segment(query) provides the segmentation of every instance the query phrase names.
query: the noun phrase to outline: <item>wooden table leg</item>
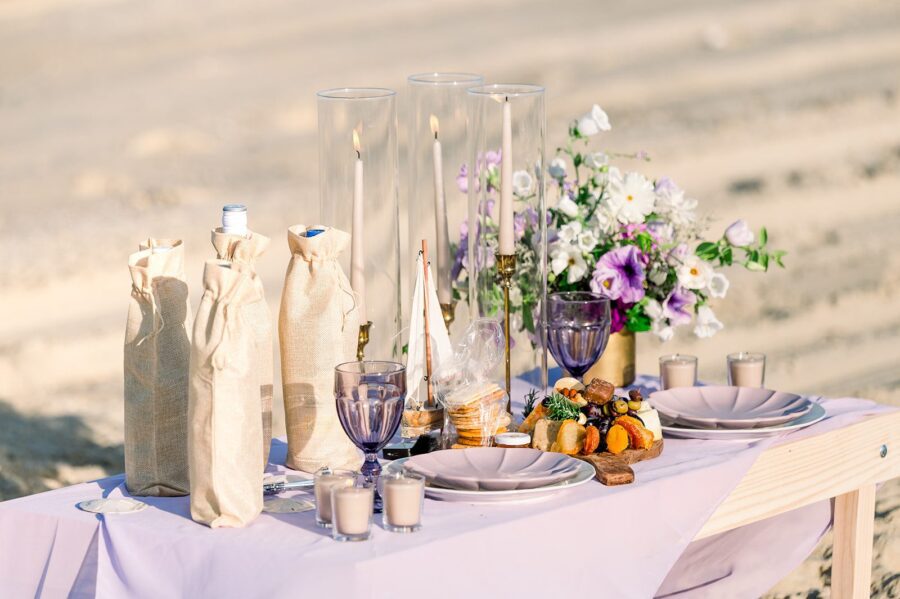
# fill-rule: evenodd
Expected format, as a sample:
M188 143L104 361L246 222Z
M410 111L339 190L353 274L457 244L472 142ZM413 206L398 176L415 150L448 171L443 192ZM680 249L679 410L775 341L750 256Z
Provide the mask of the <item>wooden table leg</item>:
M872 566L875 502L875 484L869 484L851 492L840 495L835 498L834 516L834 536L831 587L831 596L836 599L863 599L869 597Z

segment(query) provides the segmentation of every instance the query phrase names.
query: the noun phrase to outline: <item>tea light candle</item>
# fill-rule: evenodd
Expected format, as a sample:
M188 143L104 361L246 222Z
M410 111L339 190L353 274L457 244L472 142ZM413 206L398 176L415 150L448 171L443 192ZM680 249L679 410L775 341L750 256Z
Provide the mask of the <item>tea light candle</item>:
M383 489L382 493L384 504L383 524L386 529L392 532L414 532L421 528L421 515L424 496L424 477L411 473L402 473L391 476L383 477Z
M323 470L315 473L314 484L314 491L316 502L316 522L318 526L329 529L332 525L332 507L331 498L335 489L352 486L356 478L356 473L348 470Z
M369 539L371 523L374 506L374 487L347 486L335 489L331 497L333 520L333 539L341 541L353 541Z
M659 359L661 384L663 389L669 389L675 387L688 387L695 386L696 382L697 364L697 357L688 355L674 354L672 355L664 356Z
M728 373L728 377L729 385L741 387L762 387L764 384L765 362L765 355L760 353L744 352L727 355Z

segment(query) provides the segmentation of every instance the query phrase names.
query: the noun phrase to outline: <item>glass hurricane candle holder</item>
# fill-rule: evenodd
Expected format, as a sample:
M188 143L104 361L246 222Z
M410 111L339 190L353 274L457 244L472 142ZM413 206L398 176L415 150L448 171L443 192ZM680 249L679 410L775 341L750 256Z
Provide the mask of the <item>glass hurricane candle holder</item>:
M679 354L673 354L660 357L659 360L661 386L664 390L677 387L691 387L696 385L697 377L697 368L698 360L695 356Z
M369 539L371 532L375 491L374 485L369 484L340 487L331 494L332 518L332 535L335 540L343 542L352 541L363 541Z
M541 388L547 387L546 334L544 330L547 262L544 155L545 128L544 89L538 86L517 84L492 84L468 89L469 149L465 173L468 196L468 220L463 240L467 249L461 260L465 266L470 317L491 316L504 320L504 294L498 279L497 254L516 256L510 283L510 329L513 336L512 370L519 373L540 364ZM510 181L504 181L504 170Z
M436 282L436 290L446 321L452 322L456 316L454 306L466 291L455 286L453 274L458 274L458 266L454 269L454 258L460 254L460 231L467 218L468 204L465 175L460 180L460 170L466 161L467 143L467 116L466 112L467 90L484 82L480 75L465 73L425 73L408 76L408 188L402 202L405 208L401 213L401 229L406 218L406 246L401 242L403 297L410 297L415 277L411 275L416 253L422 239L427 240ZM458 330L465 329L465 314L461 311ZM409 322L409 317L405 312L403 322Z
M333 491L339 488L351 486L355 483L357 476L355 472L348 470L332 470L324 468L314 474L314 493L316 501L316 524L323 528L332 528L332 517L331 498Z
M383 359L399 358L400 354L399 338L401 310L399 256L398 173L396 93L390 89L370 88L341 88L322 91L317 94L318 122L320 212L322 223L351 233L351 249L341 257L341 263L358 297L361 326L371 320L364 356Z

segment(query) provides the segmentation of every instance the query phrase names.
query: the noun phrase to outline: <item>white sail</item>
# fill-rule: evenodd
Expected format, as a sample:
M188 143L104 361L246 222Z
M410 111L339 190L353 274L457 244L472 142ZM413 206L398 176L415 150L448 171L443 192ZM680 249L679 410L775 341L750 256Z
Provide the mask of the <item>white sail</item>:
M425 387L426 363L424 297L425 286L424 281L423 258L420 252L416 265L416 281L412 300L407 361L407 389L409 401L408 406L419 408L427 397L423 392L420 398L420 389ZM435 280L429 265L428 306L428 315L431 340L432 372L435 372L442 363L453 358L453 350L436 293L434 284Z

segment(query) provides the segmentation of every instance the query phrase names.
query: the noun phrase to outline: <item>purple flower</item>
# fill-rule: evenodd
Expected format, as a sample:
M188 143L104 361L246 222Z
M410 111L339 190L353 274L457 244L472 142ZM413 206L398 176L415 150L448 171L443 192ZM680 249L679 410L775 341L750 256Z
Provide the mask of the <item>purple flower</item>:
M634 303L641 300L645 293L643 285L645 276L641 252L636 246L628 245L614 249L601 256L596 265L591 282L591 289L595 292L615 300L620 300L627 303Z
M514 236L516 240L520 240L524 237L526 226L526 221L525 214L521 213L514 213Z
M466 164L462 164L460 168L459 172L456 178L456 183L458 188L460 192L464 193L468 193L468 170Z
M488 167L493 166L500 166L502 159L502 151L499 149L495 151L489 151L485 153L484 160Z
M615 333L624 329L627 321L627 312L631 305L627 305L617 301L612 303L611 308L611 321L610 332Z
M663 302L663 316L669 319L671 324L677 326L690 323L692 319L692 315L693 307L697 300L696 295L692 292L677 286Z

